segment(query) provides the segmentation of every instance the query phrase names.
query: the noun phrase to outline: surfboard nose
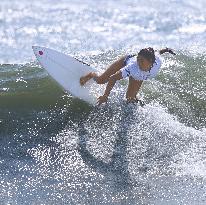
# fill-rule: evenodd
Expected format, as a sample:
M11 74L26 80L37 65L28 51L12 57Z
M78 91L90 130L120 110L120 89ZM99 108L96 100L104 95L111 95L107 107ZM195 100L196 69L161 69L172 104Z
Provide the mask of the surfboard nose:
M37 48L41 48L38 46L32 46L33 51L35 52L39 49Z
M43 56L44 55L44 51L43 47L37 46L32 46L33 52L34 52L36 56Z

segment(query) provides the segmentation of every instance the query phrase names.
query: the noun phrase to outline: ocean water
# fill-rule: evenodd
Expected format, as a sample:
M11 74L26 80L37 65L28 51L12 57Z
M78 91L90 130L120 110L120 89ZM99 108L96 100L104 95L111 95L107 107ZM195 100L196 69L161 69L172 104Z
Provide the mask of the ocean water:
M22 1L12 0L1 0L0 5L0 188L0 204L4 205L77 204L88 205L111 204L132 205L136 204L153 205L206 205L206 43L206 2L202 0L167 0L144 1L140 0L62 0L56 1L48 0ZM74 56L98 68L105 69L115 60L125 54L137 52L142 48L149 46L159 49L167 46L173 48L177 55L163 54L164 62L160 72L155 80L145 82L139 94L146 104L143 108L137 104L125 104L124 97L127 87L127 81L122 81L116 85L107 105L93 107L84 102L73 97L54 82L36 60L31 47L33 44L52 48Z

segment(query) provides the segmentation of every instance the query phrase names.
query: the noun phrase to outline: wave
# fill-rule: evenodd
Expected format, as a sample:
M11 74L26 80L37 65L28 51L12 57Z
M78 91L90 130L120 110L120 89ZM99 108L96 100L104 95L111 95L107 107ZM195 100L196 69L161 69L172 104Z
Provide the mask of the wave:
M8 179L15 179L11 184L15 187L25 184L32 190L37 190L37 195L42 193L42 185L47 180L46 188L52 191L53 185L58 186L58 193L62 194L62 189L69 193L78 191L85 192L85 185L88 181L89 189L99 190L96 186L104 188L100 190L100 202L103 193L113 193L114 189L127 193L128 189L144 189L142 194L145 198L145 191L148 192L148 186L155 186L154 197L164 190L168 190L168 182L170 186L169 193L176 193L177 186L186 191L188 186L181 181L187 182L188 176L205 178L205 173L197 170L204 170L204 149L206 130L200 128L201 122L200 116L204 117L204 106L200 102L205 99L203 95L194 95L196 90L190 90L190 76L196 78L197 74L190 72L195 64L199 65L198 70L204 68L204 60L184 55L180 55L174 58L168 56L158 77L155 81L145 83L141 92L146 103L144 107L134 104L127 104L118 99L123 96L127 87L122 83L115 88L113 97L108 104L98 107L92 107L64 92L47 74L36 62L23 65L2 65L1 70L8 73L8 78L1 76L1 88L8 88L0 93L0 135L1 141L0 150L2 166L2 182ZM201 85L201 80L192 82L199 90L203 89ZM197 190L193 183L191 190ZM106 60L98 56L98 61ZM23 176L19 175L20 170L24 172ZM22 81L16 80L23 76ZM201 108L203 112L196 113ZM177 179L176 175L184 177ZM81 185L74 189L77 183ZM59 198L54 195L53 199ZM111 194L111 203L113 198Z
M205 127L206 110L205 105L206 95L205 91L206 73L205 69L206 61L206 56L202 55L196 56L179 51L178 55L174 57L165 54L164 58L165 58L162 69L156 80L145 82L140 95L143 97L146 103L157 102L162 106L167 108L171 114L178 116L178 120L185 123L190 126L199 127ZM25 64L4 64L0 66L0 105L1 109L16 109L25 108L34 109L36 108L49 109L53 106L61 106L77 101L69 94L64 92L64 91L55 81L50 78L45 70L36 62L32 62ZM110 52L108 57L107 53L96 55L87 56L86 62L95 66L105 67L103 66L112 63L111 55L114 58L118 58L119 52ZM119 93L119 88L116 86L114 90L114 97L109 99L112 102L118 101ZM126 83L121 82L120 86L125 92L126 88ZM79 101L78 100L79 106L84 106L84 102ZM81 60L85 60L84 57L80 56ZM121 94L122 97L125 94Z

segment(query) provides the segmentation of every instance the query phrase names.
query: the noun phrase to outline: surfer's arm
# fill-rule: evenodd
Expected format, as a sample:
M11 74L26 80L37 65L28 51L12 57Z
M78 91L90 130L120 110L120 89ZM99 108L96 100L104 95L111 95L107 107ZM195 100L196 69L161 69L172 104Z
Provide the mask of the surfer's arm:
M159 54L161 55L165 53L166 52L170 53L171 54L176 55L176 53L173 53L175 52L171 49L166 47L166 48L159 50Z
M104 95L99 97L98 100L98 105L103 104L101 103L107 102L108 98L109 95L116 82L117 81L123 78L122 75L121 71L118 72L110 77L107 85L105 91Z

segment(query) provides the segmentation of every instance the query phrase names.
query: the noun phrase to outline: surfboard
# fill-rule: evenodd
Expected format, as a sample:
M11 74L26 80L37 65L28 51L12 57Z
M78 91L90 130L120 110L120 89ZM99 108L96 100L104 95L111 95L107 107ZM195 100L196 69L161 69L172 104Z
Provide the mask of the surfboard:
M32 46L35 55L41 66L46 69L49 74L65 91L69 92L73 96L85 101L90 104L95 105L99 96L103 93L104 86L99 85L92 79L83 86L80 85L80 77L90 72L95 72L99 73L103 72L99 69L96 69L78 60L71 56L49 48L37 46Z

